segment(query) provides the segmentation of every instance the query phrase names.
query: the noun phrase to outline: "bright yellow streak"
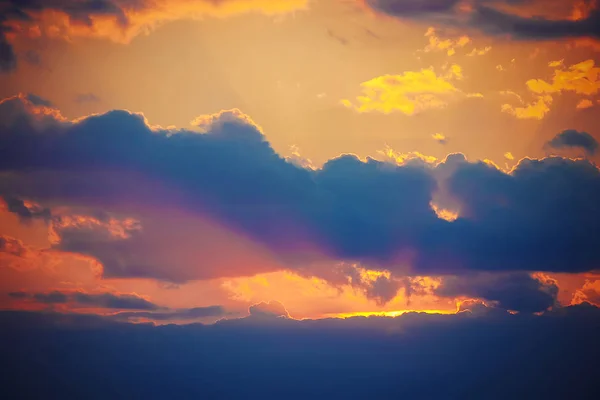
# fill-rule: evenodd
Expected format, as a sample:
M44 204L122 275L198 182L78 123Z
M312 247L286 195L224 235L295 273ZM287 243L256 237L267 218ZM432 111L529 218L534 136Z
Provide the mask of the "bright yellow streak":
M335 313L325 314L320 318L342 318L342 319L361 316L364 317L374 316L385 317L396 317L408 313L415 312L419 313L436 314L443 314L447 315L452 314L456 314L456 310L398 310L394 311L381 311L340 313Z

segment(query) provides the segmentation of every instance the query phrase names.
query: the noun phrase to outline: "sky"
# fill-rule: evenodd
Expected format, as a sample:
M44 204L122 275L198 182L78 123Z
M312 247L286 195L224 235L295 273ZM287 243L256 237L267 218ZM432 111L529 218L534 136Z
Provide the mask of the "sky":
M167 387L186 397L239 398L245 392L226 386L229 375L256 398L330 397L363 398L592 398L599 346L591 333L600 326L600 128L600 1L589 0L0 0L0 322L11 329L0 332L0 347L9 368L8 386L25 397L95 398L165 398ZM63 371L49 371L52 354L58 354ZM168 366L173 370L154 383L147 378ZM488 374L472 368L493 358ZM298 380L314 382L291 393ZM352 377L358 379L354 391L343 383ZM106 375L105 386L93 380L99 372ZM422 376L441 381L431 387ZM490 376L505 376L504 386Z

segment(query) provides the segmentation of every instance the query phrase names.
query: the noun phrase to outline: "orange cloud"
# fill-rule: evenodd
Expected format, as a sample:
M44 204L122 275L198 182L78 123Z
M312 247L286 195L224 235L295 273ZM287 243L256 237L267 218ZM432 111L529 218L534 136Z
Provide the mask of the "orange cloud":
M450 210L438 207L436 204L432 203L431 206L432 209L440 219L443 219L450 222L457 220L459 216L457 212Z
M48 7L42 11L27 10L30 20L20 19L16 21L8 21L14 35L21 33L34 32L36 36L44 35L50 37L57 37L69 40L78 37L87 37L102 38L121 43L127 43L140 34L147 34L165 23L183 19L199 19L207 17L223 17L250 12L257 12L269 15L274 15L307 8L308 0L226 0L222 1L204 0L146 0L138 4L130 4L126 2L117 4L118 9L112 13L91 13L85 16L85 22L72 18L65 10Z
M455 54L457 48L461 48L465 46L471 42L471 39L465 35L460 37L456 39L442 39L438 37L434 28L430 26L424 35L429 38L429 44L424 48L423 52L442 51L446 51L448 56L451 56Z
M492 50L492 47L491 46L487 46L483 48L473 48L473 50L466 55L470 57L477 56L482 56L488 53Z
M577 109L585 109L590 108L594 106L594 103L589 99L583 99L579 101L579 102L576 106Z
M550 61L548 64L549 67L553 67L553 68L557 67L561 67L564 66L564 59L560 59L562 60Z
M424 289L411 295L409 304L409 298L405 290L401 289L394 298L387 302L383 303L368 297L366 292L363 288L353 287L350 283L337 286L317 277L306 277L287 271L279 271L248 277L241 277L222 281L222 287L229 292L232 300L247 302L253 304L267 301L271 299L278 299L295 318L316 318L334 316L344 317L353 314L401 313L410 310L424 311L429 310L447 310L453 312L456 308L454 300L440 298L434 295L431 289L440 283L433 278L425 277L408 279L415 284L419 283ZM374 271L358 267L357 272L361 280L372 283L383 277L389 277L389 273L385 271Z
M0 267L6 267L18 271L25 271L43 268L52 269L60 260L53 251L39 250L25 244L21 240L5 235L0 235Z
M346 99L342 100L343 105L362 113L375 111L387 114L394 112L400 112L410 116L428 109L435 109L444 108L451 98L461 93L448 79L462 77L460 66L451 67L447 77L437 75L432 68L419 71L408 71L398 75L385 75L374 78L361 84L363 95L356 97L356 104Z
M596 280L592 281L590 280L586 280L585 284L579 289L574 293L571 303L573 305L582 303L587 302L600 306L600 280Z

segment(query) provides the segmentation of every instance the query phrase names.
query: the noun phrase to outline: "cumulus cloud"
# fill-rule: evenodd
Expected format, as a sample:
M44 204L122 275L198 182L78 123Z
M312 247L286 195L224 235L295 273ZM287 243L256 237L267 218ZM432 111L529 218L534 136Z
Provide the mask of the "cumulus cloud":
M280 317L291 318L288 312L283 304L275 300L272 300L267 302L261 302L253 305L249 307L249 312L250 316L257 317Z
M393 152L395 162L366 159L347 154L330 160L319 169L305 168L278 155L253 121L236 110L200 118L202 131L152 127L142 115L119 110L70 121L39 112L26 98L19 96L0 102L0 113L9 116L0 127L0 170L7 173L0 177L0 195L21 199L44 208L61 207L49 221L55 249L95 257L103 266L104 276L154 278L173 282L246 275L284 269L292 269L326 259L361 263L369 268L401 274L428 274L455 275L457 271L547 271L576 272L594 269L600 259L598 238L594 228L600 224L596 203L600 200L600 171L589 162L556 157L539 160L521 160L509 174L488 163L467 161L462 154L452 155L441 161L400 160ZM382 281L377 284L378 290L396 283ZM389 298L394 290L389 290L381 299Z
M557 135L549 141L548 141L546 145L551 148L557 149L572 148L581 148L589 155L595 155L599 145L597 140L587 132L581 132L574 130L565 130Z

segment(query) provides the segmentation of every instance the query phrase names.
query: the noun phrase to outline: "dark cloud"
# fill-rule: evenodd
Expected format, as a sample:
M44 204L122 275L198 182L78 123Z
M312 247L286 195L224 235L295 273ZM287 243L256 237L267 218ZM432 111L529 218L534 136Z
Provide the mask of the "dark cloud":
M477 314L465 312L454 315L433 315L409 313L396 318L379 317L298 321L284 318L224 320L214 325L160 326L120 323L96 316L44 313L0 312L0 364L3 393L11 397L36 398L99 398L172 398L353 399L508 399L534 398L553 399L595 399L600 397L597 334L600 327L600 310L585 304L538 316L490 312Z
M522 0L498 2L487 0L477 0L471 3L471 7L469 11L461 6L461 2L457 0L365 0L366 5L377 11L397 18L422 20L430 24L435 23L447 26L478 30L491 35L507 35L516 39L551 39L589 37L600 38L600 9L594 9L584 18L578 20L566 18L572 10L562 11L558 18L535 16L528 17L510 13L502 10L498 5L503 3L518 7L522 5L525 9L536 2ZM545 6L545 2L537 1L540 10L548 11L552 6ZM575 6L575 1L565 1L561 6L568 5Z
M460 3L460 0L419 0L415 1L405 0L366 0L366 4L377 10L391 15L413 17L423 18L427 17L431 17L437 14L453 12L454 8Z
M36 51L32 50L25 51L22 55L23 60L31 65L35 66L39 66L38 67L42 65L42 59L40 54Z
M128 21L125 10L139 7L144 4L144 0L83 0L79 1L63 0L29 0L25 1L17 0L0 0L0 72L8 72L14 70L17 65L17 58L12 45L6 40L6 32L11 30L10 23L19 22L31 22L36 19L36 15L43 11L51 11L63 13L69 18L71 24L87 26L91 26L93 17L104 16L114 17L120 27L125 27ZM35 65L39 65L39 58L26 56L25 60Z
M283 304L274 300L267 302L261 302L253 305L249 307L249 312L250 316L259 317L284 317L289 318L288 312Z
M39 106L49 107L53 107L53 105L50 101L32 93L28 93L25 97L26 99L34 105Z
M12 71L16 68L17 62L17 58L12 45L8 43L5 34L5 30L2 29L2 25L0 25L0 72L8 72ZM0 24L2 20L0 17Z
M76 96L74 100L77 103L95 103L100 101L99 97L92 93L81 93Z
M69 299L68 295L62 292L58 291L54 291L46 293L36 293L31 296L36 301L40 303L49 304L58 304L67 303Z
M496 303L498 307L508 310L530 313L543 311L555 305L558 292L558 287L554 281L544 281L537 279L526 273L493 274L489 273L449 277L444 277L440 286L434 290L434 294L444 297L472 297L484 299Z
M94 256L103 264L105 276L156 278L173 282L257 273L280 268L302 268L324 258L359 263L370 268L388 268L399 275L453 275L466 271L534 271L577 272L595 269L600 261L600 241L595 228L600 225L600 171L587 161L556 158L521 161L509 175L485 163L470 163L460 154L451 155L436 167L414 162L402 166L346 155L330 160L319 170L297 167L276 154L252 120L236 110L200 118L196 122L203 132L150 128L142 115L119 110L93 116L72 123L56 117L28 111L33 106L21 96L0 102L0 115L6 116L0 125L0 171L7 172L0 180L0 195L33 201L45 207L56 205L77 207L86 216L78 223L69 222L70 215L52 217L52 229L59 241L57 249ZM206 216L268 248L276 262L268 264L265 259L247 264L231 259L216 261L212 255L226 256L236 252L205 247L213 235L192 230L193 216ZM461 215L454 223L439 219L429 204L433 201ZM395 283L380 280L369 293L380 292L382 301L392 296ZM185 217L175 218L161 210L185 211ZM326 272L311 271L315 276L329 276Z
M594 269L600 255L597 251L600 239L596 233L596 228L600 222L600 216L595 205L600 197L600 172L594 165L582 160L575 161L556 157L539 160L523 159L509 175L484 163L464 163L458 166L447 182L448 191L458 204L460 218L453 223L440 226L437 231L429 231L420 246L423 250L415 261L418 271L476 270L499 271L548 271L577 272Z
M110 317L116 320L136 320L143 319L157 321L185 321L194 320L211 317L222 317L227 314L225 310L222 306L210 306L206 307L198 307L160 312L120 312Z
M136 295L124 294L115 294L111 293L93 294L81 292L76 292L71 295L72 300L79 305L105 308L118 309L157 310L159 307L151 302Z
M22 200L18 198L9 196L4 196L4 200L6 204L8 211L17 215L21 220L26 222L35 219L42 219L48 221L51 217L51 213L50 209L41 207L37 205L31 204L27 204Z
M20 291L16 291L18 292L9 292L8 295L9 297L17 299L23 299L29 297L29 294L26 292Z
M16 298L27 298L32 299L37 302L48 304L63 303L73 303L78 306L114 309L153 310L157 310L161 307L137 295L129 294L99 293L86 293L81 291L69 292L53 291L46 293L31 293L23 292L9 293L9 296Z
M367 298L373 299L380 305L385 304L393 299L396 295L398 291L401 287L401 282L398 281L385 276L379 276L366 287L366 294Z
M581 132L574 130L565 130L557 135L549 141L547 142L547 146L555 149L572 148L580 148L590 155L594 155L599 147L598 141L587 132Z

